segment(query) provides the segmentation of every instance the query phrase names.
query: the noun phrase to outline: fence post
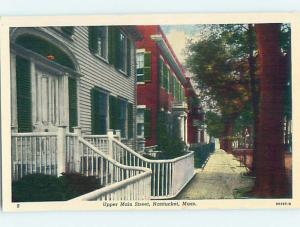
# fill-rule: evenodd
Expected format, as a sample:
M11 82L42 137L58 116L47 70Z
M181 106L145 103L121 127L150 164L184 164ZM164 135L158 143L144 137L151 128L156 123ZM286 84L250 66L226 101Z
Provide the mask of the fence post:
M81 127L77 126L78 127L74 127L74 132L76 135L74 143L74 158L75 172L78 173L80 172L81 161L80 154L80 148L79 139L81 136Z
M60 126L58 127L57 142L57 175L60 176L66 171L66 132L67 126Z
M113 135L114 137L113 131L112 129L108 129L107 135L108 137L108 153L111 158L113 158Z
M115 134L116 134L118 140L121 141L121 130L115 130Z

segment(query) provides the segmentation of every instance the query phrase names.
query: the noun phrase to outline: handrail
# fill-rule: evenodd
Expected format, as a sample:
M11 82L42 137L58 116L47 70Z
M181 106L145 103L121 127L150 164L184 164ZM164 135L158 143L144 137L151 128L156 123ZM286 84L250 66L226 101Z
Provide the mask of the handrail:
M164 199L171 198L175 197L192 178L195 174L194 169L194 150L182 156L176 158L163 160L154 160L146 158L139 154L129 147L117 140L112 139L112 158L121 163L127 166L138 166L150 168L152 170L151 183L151 199Z
M96 147L85 140L83 138L79 137L79 141L86 145L87 146L92 149L99 155L106 159L113 164L121 168L128 170L135 170L148 172L149 170L151 173L151 170L147 168L141 167L131 166L127 166L120 163L110 157L104 153L100 151Z
M27 132L29 133L25 132L27 133L12 133L11 135L14 137L18 137L22 136L23 137L38 136L57 136L57 132Z
M68 202L81 201L88 201L97 200L97 198L101 195L109 193L124 187L124 186L132 184L149 176L151 176L151 170L146 172L145 172L135 176L131 177L119 182L117 182L113 184L108 186L91 192L75 198L70 200L68 200Z
M127 150L134 155L146 162L157 163L164 163L175 162L185 158L194 154L194 151L190 151L190 152L182 156L176 158L170 159L158 160L154 160L146 158L139 154L129 147L128 147L122 143L117 140L113 138L113 141L119 145L123 148Z
M84 135L81 137L86 138L108 138L108 136L106 135Z

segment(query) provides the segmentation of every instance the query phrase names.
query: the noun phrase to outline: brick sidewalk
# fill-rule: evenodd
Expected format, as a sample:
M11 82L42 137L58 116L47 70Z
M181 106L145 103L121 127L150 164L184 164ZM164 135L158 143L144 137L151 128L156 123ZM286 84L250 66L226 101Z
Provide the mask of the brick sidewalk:
M243 188L253 186L254 180L250 178L246 177L242 177L241 173L246 173L247 169L244 167L240 167L240 162L236 160L233 155L229 154L222 150L216 150L210 157L204 170L200 169L196 169L196 175L183 191L178 195L176 199L192 199L196 200L201 199L230 199L234 198L233 191L238 188Z

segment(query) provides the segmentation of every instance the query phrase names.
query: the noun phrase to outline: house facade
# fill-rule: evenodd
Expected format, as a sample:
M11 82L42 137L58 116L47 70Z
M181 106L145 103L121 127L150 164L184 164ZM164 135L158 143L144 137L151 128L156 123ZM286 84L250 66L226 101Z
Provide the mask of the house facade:
M195 108L192 102L188 106L187 99L187 95L196 98L195 92L186 76L183 68L177 58L160 26L138 26L138 30L142 33L143 39L136 42L137 54L137 137L141 139L145 138L145 146L148 147L154 146L160 143L160 135L165 127L169 132L177 134L179 138L187 144L196 141L197 127L201 127L192 124L194 115L189 114L190 109Z
M83 134L91 134L95 135L106 134L109 129L120 129L121 137L135 147L136 128L135 118L136 108L135 46L135 42L142 36L134 26L101 26L83 27L64 27L12 28L10 32L11 48L11 95L12 110L11 124L13 132L51 132L56 131L58 126L66 126L67 130L72 132L74 127L80 127Z

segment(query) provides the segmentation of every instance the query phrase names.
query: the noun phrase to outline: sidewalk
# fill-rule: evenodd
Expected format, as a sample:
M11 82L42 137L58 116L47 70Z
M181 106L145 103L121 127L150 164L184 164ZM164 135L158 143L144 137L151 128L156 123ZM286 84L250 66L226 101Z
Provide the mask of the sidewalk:
M176 199L190 199L194 200L205 199L233 199L234 197L233 193L234 189L248 187L252 186L254 182L252 178L246 177L242 177L241 174L247 171L245 167L240 167L239 161L235 160L234 155L228 154L222 150L216 150L210 157L204 169L196 169L196 175L183 191L178 195Z

